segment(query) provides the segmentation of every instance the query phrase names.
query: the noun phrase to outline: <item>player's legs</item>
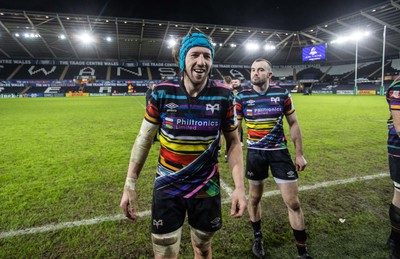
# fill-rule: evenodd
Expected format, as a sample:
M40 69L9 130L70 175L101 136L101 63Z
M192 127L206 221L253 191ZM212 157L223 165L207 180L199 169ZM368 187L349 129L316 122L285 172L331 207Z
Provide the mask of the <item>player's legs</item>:
M271 171L274 178L279 187L283 200L288 210L289 221L296 241L296 245L298 252L300 258L313 258L308 255L306 244L307 236L305 229L304 215L300 205L298 194L298 185L297 181L298 175L292 160L291 159L289 151L285 149L269 153L269 157L271 166Z
M203 198L196 198L184 199L187 205L188 211L188 221L191 228L191 239L192 245L196 259L204 258L205 259L212 258L212 248L211 243L214 233L222 227L221 199L220 194L213 197Z
M260 150L248 149L247 155L246 170L246 177L249 182L249 196L247 209L249 214L250 219L253 231L254 237L252 248L253 254L258 258L265 258L265 253L263 245L263 239L261 227L261 203L260 203L264 189L264 183L268 175L268 163L265 157L265 151Z
M249 181L249 189L248 210L249 216L251 221L254 222L261 220L261 205L260 203L262 196L264 188L264 181Z
M155 259L173 259L178 258L181 238L182 227L180 227L180 228L172 232L165 234L156 234L152 233L152 239L154 255Z
M246 170L245 175L249 182L249 196L247 209L248 209L249 214L251 222L255 222L261 220L261 207L260 203L264 189L264 183L268 175L268 162L265 158L265 153L267 151L252 149L248 149L246 161Z
M193 249L195 255L194 259L211 259L212 257L212 253L211 244L212 238L215 232L209 232L203 231L193 228L191 228L191 241Z
M298 195L298 186L297 181L290 181L288 182L282 182L278 183L278 184L283 200L287 207L288 211L289 221L292 228L296 230L305 230L304 216L303 212L300 206L300 203Z
M182 225L183 225L186 214L186 206L182 198L165 194L161 191L155 190L153 192L151 228L153 248L155 258L159 259L164 258L178 258L181 238Z

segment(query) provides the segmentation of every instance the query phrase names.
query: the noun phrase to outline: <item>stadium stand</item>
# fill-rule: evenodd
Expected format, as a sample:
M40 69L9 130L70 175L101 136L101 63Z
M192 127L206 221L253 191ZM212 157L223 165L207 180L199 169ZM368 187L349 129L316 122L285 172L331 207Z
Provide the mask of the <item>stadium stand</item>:
M376 79L377 79L377 77L380 77L381 66L381 62L375 62L371 63L368 63L362 66L358 69L358 76L359 78ZM373 75L377 73L378 72L379 72L379 76L373 78Z
M98 80L109 80L111 79L107 78L108 74L108 66L68 66L65 75L61 80L72 80L79 76L95 77L97 81Z
M64 66L56 65L22 65L16 72L12 77L11 79L24 80L59 80L61 75L64 68Z
M100 86L83 86L85 87L81 88L84 92L89 93L99 93L100 91Z
M352 71L354 71L355 65L353 64L344 64L342 65L336 65L332 66L330 70L329 69L329 74L333 76L341 76L346 74Z
M322 76L323 74L321 70L317 68L311 67L304 69L297 73L297 79L300 80L319 80Z
M400 70L400 59L393 59L391 63L391 69L392 67L395 71L399 72Z
M0 94L14 95L59 96L70 92L74 93L81 91L91 94L141 94L146 92L149 81L157 82L176 78L179 74L177 66L166 63L145 63L149 65L123 66L110 65L98 66L72 65L36 65L2 64L0 68L0 75L4 80L0 82ZM354 64L329 65L310 64L287 66L273 66L273 80L275 84L294 92L312 87L313 91L350 90L354 89ZM360 63L358 67L358 90L379 90L382 61ZM237 65L225 65L217 64L212 71L212 78L222 82L223 76L228 75L241 78L249 84L246 78L250 79L250 68ZM385 78L384 87L387 88L396 76L400 75L400 59L392 59L385 62ZM95 78L88 82L74 80L77 76Z
M20 65L14 64L0 64L0 80L9 80L13 73Z
M46 91L47 87L41 87L35 86L37 87L29 87L25 93L30 94L35 94L44 93Z
M0 94L13 94L18 95L22 93L26 87L24 86L0 86Z
M249 70L244 69L246 68L237 67L239 68L229 68L219 67L214 69L214 79L218 79L222 80L224 76L231 76L232 78L236 77L237 78L243 79L250 78L250 75Z
M292 66L273 66L273 76L276 78L282 78L293 79L293 77L294 71Z
M110 77L112 77L108 80L144 80L148 79L148 71L147 67L129 67L113 66L109 69L111 70Z
M178 68L176 67L151 67L149 68L150 72L150 76L145 79L154 80L168 80L176 78L179 74Z

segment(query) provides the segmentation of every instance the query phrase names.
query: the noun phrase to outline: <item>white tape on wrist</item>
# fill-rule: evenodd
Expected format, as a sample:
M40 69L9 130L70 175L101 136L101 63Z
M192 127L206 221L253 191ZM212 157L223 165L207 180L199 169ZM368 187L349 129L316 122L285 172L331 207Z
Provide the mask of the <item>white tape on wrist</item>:
M124 188L127 190L135 190L135 187L137 179L132 178L128 177L127 176Z

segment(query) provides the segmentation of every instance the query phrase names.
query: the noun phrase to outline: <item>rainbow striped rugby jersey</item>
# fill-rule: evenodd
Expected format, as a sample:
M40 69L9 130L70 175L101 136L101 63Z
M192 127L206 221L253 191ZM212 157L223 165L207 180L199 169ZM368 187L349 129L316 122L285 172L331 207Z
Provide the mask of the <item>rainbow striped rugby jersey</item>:
M291 115L295 110L290 93L286 90L278 86L269 86L266 92L258 93L252 88L246 88L236 96L236 105L237 119L241 122L244 117L247 129L247 140L248 148L253 149L262 149L266 150L273 149L283 149L287 148L287 140L284 133L283 124L283 119L284 115Z
M190 97L185 88L182 81L172 81L164 82L156 86L147 104L145 118L148 122L160 125L159 137L160 141L160 152L155 182L155 189L160 190L170 195L188 198L193 197L197 198L212 197L220 193L219 180L218 159L217 157L221 131L234 131L237 127L237 123L235 113L234 96L232 92L221 83L209 80L206 87L195 97Z

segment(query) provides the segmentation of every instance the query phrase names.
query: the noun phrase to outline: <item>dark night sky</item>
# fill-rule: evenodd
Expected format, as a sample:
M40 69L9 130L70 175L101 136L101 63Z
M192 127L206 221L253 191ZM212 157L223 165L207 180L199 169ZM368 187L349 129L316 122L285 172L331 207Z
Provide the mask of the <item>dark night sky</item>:
M298 0L294 1L284 0L255 0L251 1L240 0L205 0L201 1L179 0L164 0L160 1L150 0L133 0L129 1L115 0L66 0L62 1L56 0L47 0L43 1L37 0L22 1L14 0L6 0L0 2L0 8L33 11L38 11L64 13L136 18L199 23L265 28L270 29L301 30L313 25L319 24L356 11L382 3L390 3L390 0L338 0L334 1L320 0Z

